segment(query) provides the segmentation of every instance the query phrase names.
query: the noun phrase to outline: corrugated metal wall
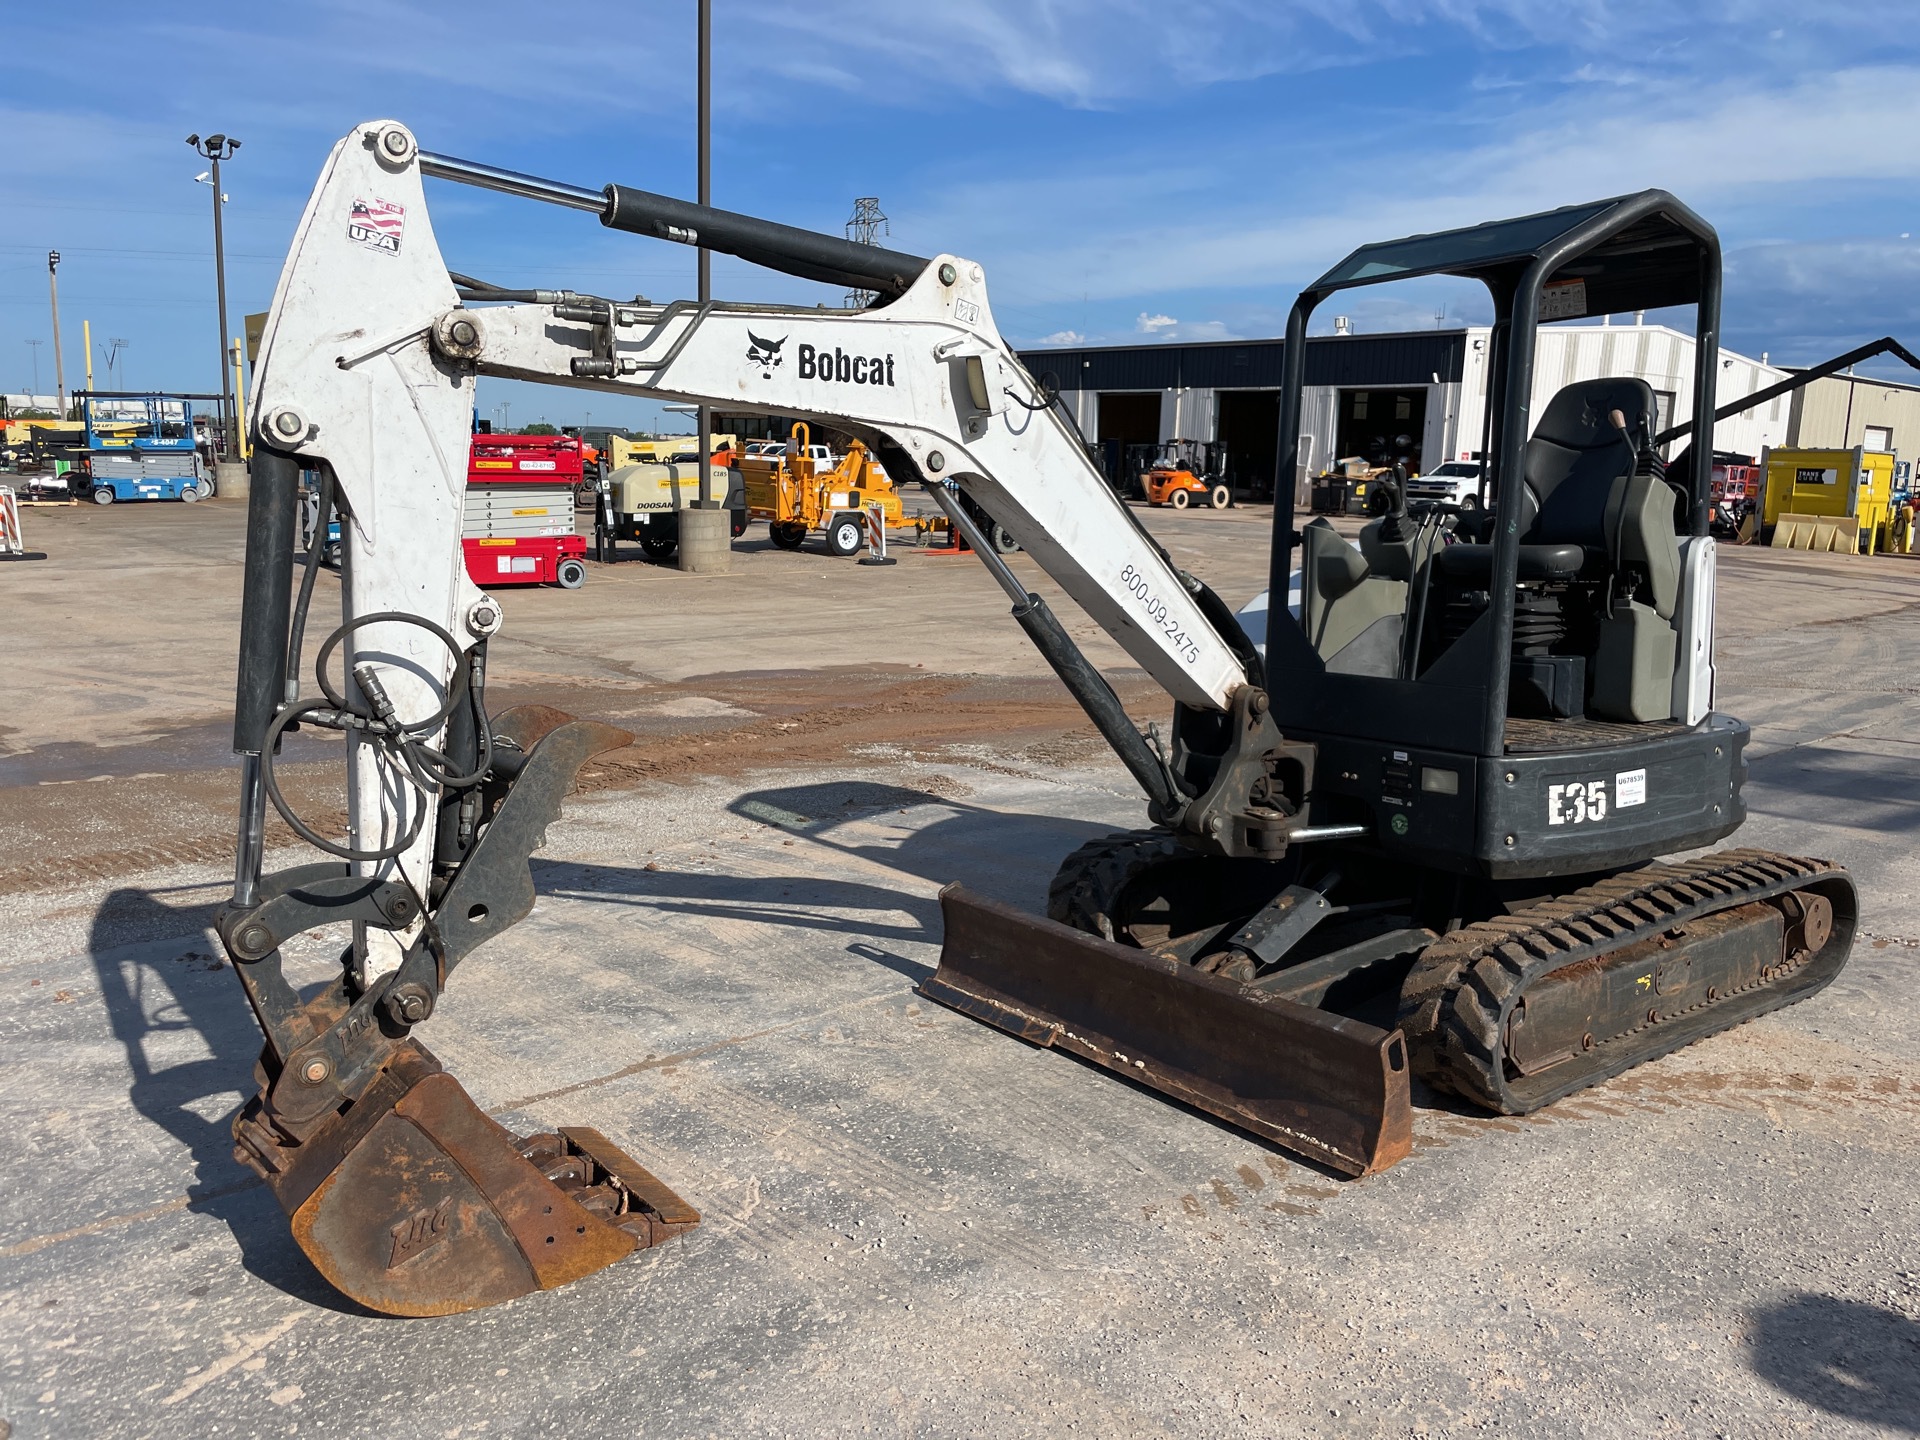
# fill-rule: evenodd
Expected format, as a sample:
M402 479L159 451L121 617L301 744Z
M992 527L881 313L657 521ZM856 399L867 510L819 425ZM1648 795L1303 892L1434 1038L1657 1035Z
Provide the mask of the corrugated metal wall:
M1318 337L1308 340L1302 435L1315 473L1331 461L1340 389L1424 386L1428 396L1423 448L1429 465L1483 449L1488 329L1469 328L1372 336ZM1096 434L1099 392L1161 392L1161 439L1214 439L1218 390L1277 389L1282 381L1283 341L1260 341L1021 352L1021 358L1032 374L1056 376L1084 432ZM1536 359L1533 413L1537 416L1560 388L1575 381L1610 375L1637 375L1673 397L1670 424L1691 419L1693 338L1664 325L1595 326L1543 327ZM1716 449L1752 453L1788 442L1790 403L1783 397L1716 426ZM1779 382L1788 373L1722 349L1719 404ZM1913 420L1899 421L1920 447L1920 389L1911 394ZM1825 391L1807 426L1829 428ZM1845 383L1832 382L1844 411ZM1856 414L1852 444L1864 422Z
M1785 445L1809 448L1848 448L1865 443L1867 426L1891 429L1894 452L1904 460L1920 456L1920 388L1885 384L1855 377L1833 376L1822 378L1795 392Z
M1182 388L1274 389L1282 385L1283 340L1263 340L1192 345L1155 345L1108 348L1022 351L1019 357L1033 375L1054 374L1063 390L1124 391L1165 390ZM1466 331L1446 330L1364 336L1316 337L1307 341L1306 384L1311 385L1360 386L1398 386L1442 382L1460 379Z
M1656 390L1673 396L1668 425L1691 420L1695 342L1691 336L1662 325L1605 326L1543 327L1536 359L1533 412L1537 417L1560 388L1576 381L1617 375L1638 376ZM1785 443L1789 407L1784 397L1717 423L1714 448L1757 455L1763 447ZM1786 379L1786 372L1722 348L1722 366L1717 384L1719 406Z

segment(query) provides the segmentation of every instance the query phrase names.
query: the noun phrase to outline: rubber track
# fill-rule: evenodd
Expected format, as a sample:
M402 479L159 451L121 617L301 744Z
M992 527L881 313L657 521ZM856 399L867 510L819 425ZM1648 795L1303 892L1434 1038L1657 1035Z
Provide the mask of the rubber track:
M1144 829L1114 833L1084 844L1063 860L1049 886L1047 915L1052 920L1110 940L1116 939L1111 910L1116 899L1136 877L1171 859L1186 858L1193 854L1164 830Z
M1850 878L1828 862L1751 849L1735 849L1683 863L1645 866L1576 892L1462 928L1428 946L1403 987L1400 1014L1414 1073L1430 1085L1500 1113L1522 1114L1824 987L1845 961L1857 915ZM1551 972L1653 936L1676 923L1811 885L1836 898L1833 935L1820 953L1794 965L1778 966L1756 983L1608 1040L1591 1051L1591 1064L1556 1066L1545 1078L1560 1080L1522 1098L1509 1089L1504 1066L1506 1017L1527 985Z

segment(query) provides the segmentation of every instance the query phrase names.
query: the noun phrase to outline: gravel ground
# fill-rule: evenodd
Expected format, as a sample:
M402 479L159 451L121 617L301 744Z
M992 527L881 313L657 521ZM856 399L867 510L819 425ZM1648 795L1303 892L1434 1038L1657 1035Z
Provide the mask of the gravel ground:
M228 1117L250 1086L257 1035L204 922L221 889L232 778L219 764L219 715L230 662L232 511L29 512L29 538L64 569L0 574L47 621L0 637L12 689L0 785L0 1435L647 1435L1902 1435L1920 1434L1920 1020L1913 565L1735 552L1723 566L1722 705L1754 722L1750 823L1738 840L1842 860L1862 885L1866 935L1839 981L1812 1001L1707 1041L1522 1121L1472 1117L1417 1093L1414 1156L1385 1174L1349 1183L1057 1053L1037 1051L916 997L940 945L935 891L949 879L1035 910L1057 858L1089 836L1140 821L1139 800L1022 654L985 577L915 556L901 565L926 637L886 655L817 638L874 603L873 572L759 550L713 585L637 565L597 575L584 593L510 600L518 642L501 689L617 719L641 738L591 777L537 862L537 911L466 964L425 1037L480 1102L514 1129L597 1125L702 1209L698 1230L569 1288L444 1321L386 1321L343 1303L302 1259L272 1198L229 1158ZM1262 514L1153 516L1166 533L1252 593ZM199 607L75 605L62 669L55 595L204 596ZM298 976L320 978L339 940L317 935L291 957ZM636 615L687 618L655 647ZM325 756L293 766L320 797ZM784 637L766 627L811 599Z

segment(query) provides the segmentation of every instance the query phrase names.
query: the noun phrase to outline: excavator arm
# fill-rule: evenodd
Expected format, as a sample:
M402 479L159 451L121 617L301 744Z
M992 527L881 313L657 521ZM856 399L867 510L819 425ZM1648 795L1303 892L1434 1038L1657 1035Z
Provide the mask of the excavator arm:
M921 260L614 186L593 192L422 152L405 126L384 120L359 127L334 148L301 220L270 311L250 398L257 434L235 729L243 784L235 890L219 928L264 1034L260 1092L235 1122L236 1154L269 1180L307 1254L340 1290L390 1314L441 1314L560 1284L698 1223L695 1211L600 1134L575 1129L517 1140L482 1113L414 1037L463 956L528 913L535 897L528 862L583 762L629 738L610 728L538 709L488 713L485 651L505 612L466 577L459 537L475 385L481 374L708 405L735 413L818 416L868 437L904 477L920 479L961 529L971 525L949 487L966 492L1173 698L1181 718L1171 750L1146 740L1046 606L986 545L977 545L1019 621L1143 787L1155 822L1208 854L1272 859L1305 838L1312 747L1289 746L1268 717L1261 659L1217 597L1173 566L1095 470L1077 433L996 332L981 266L953 255ZM1403 1152L1405 1078L1396 1037L1276 1001L1248 1031L1153 1076L1124 1052L1135 1010L1221 1008L1199 978L1045 921L1023 937L992 906L949 887L949 946L928 994L1042 1043L1059 1043L1357 1173ZM715 303L620 301L562 291L506 291L449 276L424 199L429 174L596 212L607 225L731 252L793 274L871 287L885 303L861 312ZM343 731L348 747L347 835L323 835L288 806L273 777L281 737L298 725ZM302 470L343 530L343 616L310 650L304 642L315 571L293 574L293 514ZM304 1004L280 971L280 949L294 934L351 921L355 939L336 983ZM331 860L263 874L267 805ZM1075 1021L1087 974L1120 965L1126 1010ZM1007 949L1032 950L1041 1007L1023 1010L1005 994ZM1305 1057L1306 1088L1270 1083L1273 1054ZM1339 1114L1337 1141L1313 1115Z

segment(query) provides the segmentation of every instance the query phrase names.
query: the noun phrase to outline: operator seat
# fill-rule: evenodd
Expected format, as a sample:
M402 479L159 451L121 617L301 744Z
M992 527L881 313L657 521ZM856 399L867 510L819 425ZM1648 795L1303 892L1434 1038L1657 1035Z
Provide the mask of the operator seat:
M1655 412L1654 395L1645 381L1632 378L1604 378L1568 384L1553 397L1526 449L1523 480L1518 489L1520 540L1516 579L1524 585L1581 580L1605 581L1608 588L1593 676L1595 710L1614 719L1651 720L1669 716L1675 642L1671 622L1679 597L1681 562L1672 491L1659 476L1634 474L1637 457L1632 435L1647 433ZM1439 571L1458 584L1484 586L1491 583L1493 547L1484 543L1448 546L1435 557ZM1613 411L1625 420L1624 430L1612 420Z

